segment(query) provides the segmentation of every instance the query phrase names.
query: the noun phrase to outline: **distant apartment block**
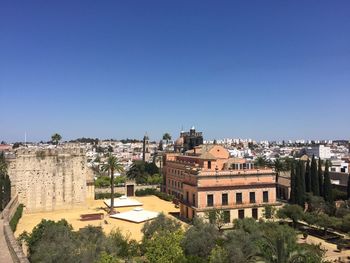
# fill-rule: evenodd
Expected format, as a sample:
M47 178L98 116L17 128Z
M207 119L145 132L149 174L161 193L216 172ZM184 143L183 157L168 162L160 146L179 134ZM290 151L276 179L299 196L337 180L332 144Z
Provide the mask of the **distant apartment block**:
M315 157L323 159L330 159L331 157L331 152L330 147L322 145L315 145L305 148L305 151L308 156L311 157L314 155Z
M276 189L275 172L270 168L256 169L251 161L240 158L231 158L228 150L219 145L200 145L182 154L178 153L169 153L164 156L164 165L163 170L165 187L163 189L169 194L176 196L180 202L180 216L187 219L191 219L195 216L204 216L208 212L216 209L223 210L225 214L225 220L229 223L236 218L252 217L256 219L262 217L264 205L276 205Z

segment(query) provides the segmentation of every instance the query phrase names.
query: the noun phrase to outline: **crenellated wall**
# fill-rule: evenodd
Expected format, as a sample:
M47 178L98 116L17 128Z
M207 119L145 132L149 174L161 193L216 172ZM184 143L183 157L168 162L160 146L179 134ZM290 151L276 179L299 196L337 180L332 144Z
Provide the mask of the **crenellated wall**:
M9 159L9 167L8 171L11 181L13 194L18 194L19 202L23 204L26 212L31 212L50 211L62 209L68 209L86 204L86 199L93 198L93 175L90 170L86 165L86 159L85 150L78 148L56 148L52 149L30 148L22 148L15 151L15 158Z

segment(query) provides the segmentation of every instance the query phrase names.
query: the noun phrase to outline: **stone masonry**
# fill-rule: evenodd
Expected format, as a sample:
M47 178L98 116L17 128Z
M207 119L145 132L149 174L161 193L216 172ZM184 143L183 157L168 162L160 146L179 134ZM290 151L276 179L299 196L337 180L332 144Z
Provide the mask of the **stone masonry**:
M15 150L15 158L9 159L10 163L8 172L12 183L12 194L18 193L19 202L25 205L25 212L33 212L50 211L64 209L70 209L76 206L81 206L86 205L87 198L94 198L93 181L93 173L86 165L86 159L85 150L78 148L58 148L52 149L30 148L23 148Z

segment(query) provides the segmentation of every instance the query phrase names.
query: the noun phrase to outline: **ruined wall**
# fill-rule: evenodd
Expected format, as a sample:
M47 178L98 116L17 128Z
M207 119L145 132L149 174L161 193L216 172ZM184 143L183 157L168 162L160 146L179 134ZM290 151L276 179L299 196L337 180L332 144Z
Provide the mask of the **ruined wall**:
M24 149L18 149L15 153L16 157L10 161L9 169L9 173L12 185L19 198L19 202L25 205L26 212L52 211L62 209L68 209L86 204L86 199L90 197L91 193L87 188L87 184L91 184L91 174L86 164L85 150L78 148L56 148L54 149L26 148Z

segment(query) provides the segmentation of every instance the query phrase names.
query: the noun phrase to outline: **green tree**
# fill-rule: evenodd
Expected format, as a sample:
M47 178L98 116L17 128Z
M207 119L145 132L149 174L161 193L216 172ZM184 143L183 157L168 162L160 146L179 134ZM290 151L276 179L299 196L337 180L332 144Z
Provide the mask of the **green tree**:
M264 207L263 214L266 219L271 219L273 218L276 211L276 208L273 206L269 205L265 205Z
M51 136L51 140L54 145L58 145L59 142L62 138L60 134L56 133Z
M319 181L317 171L317 165L316 160L314 155L313 155L311 163L311 188L313 195L318 196L320 195L319 188Z
M291 219L293 223L293 227L296 228L298 221L302 219L304 214L302 208L298 205L285 205L285 206L277 211L277 216L280 218L287 218Z
M324 182L322 168L322 162L321 158L319 158L318 163L318 172L319 188L319 195L324 197L323 188L324 188L323 184Z
M242 263L257 262L257 257L260 253L257 244L258 237L258 233L249 233L245 232L241 229L238 230L227 232L224 237L226 241L224 243L223 248L227 251L229 262Z
M326 161L324 174L323 195L326 202L331 203L333 202L332 191L332 185L330 179L329 170L329 166L328 161Z
M284 165L280 158L276 158L274 161L273 165L276 173L276 183L278 183L279 176L280 172L284 170Z
M166 141L167 145L169 141L169 139L170 141L172 137L171 136L169 133L164 133L162 139Z
M297 202L296 197L297 192L296 194L297 183L295 169L295 163L294 160L291 164L291 170L290 179L291 185L290 196L290 200L289 200L291 204L295 204Z
M117 158L111 154L109 154L107 161L102 167L102 170L107 171L109 171L110 178L111 196L110 209L110 213L113 213L114 209L114 172L123 172L123 167L122 165Z
M217 245L211 251L209 257L209 263L228 263L230 262L228 256L228 252L223 248Z
M304 178L305 176L305 191L307 192L311 192L311 173L310 164L310 160L308 159L306 163L305 173Z
M116 258L104 251L100 254L100 255L97 261L93 262L96 263L118 263L122 261L120 261Z
M255 160L255 165L260 168L261 168L265 167L270 166L270 161L264 156L258 156Z
M143 234L143 241L145 241L151 238L155 233L159 233L165 231L165 230L169 231L174 232L180 229L181 227L181 223L171 218L165 217L164 213L160 213L154 220L146 222L141 230Z
M214 209L205 213L205 218L209 220L210 224L211 224L217 227L218 230L221 231L223 226L227 223L230 223L226 217L224 210L220 209Z
M296 175L296 192L295 190L296 196L296 203L300 205L302 207L304 207L305 201L305 187L304 168L304 164L303 162L299 160L297 164Z
M184 251L187 256L194 256L199 257L203 259L207 259L211 251L215 246L219 237L219 232L216 227L211 224L205 223L201 218L195 218L193 222L193 226L190 227L186 232L181 244Z
M147 241L146 246L146 251L145 256L149 262L156 263L175 263L184 261L184 256L183 251L180 244L183 238L183 234L181 230L174 231L176 232L165 231L161 233L156 233L151 239Z

